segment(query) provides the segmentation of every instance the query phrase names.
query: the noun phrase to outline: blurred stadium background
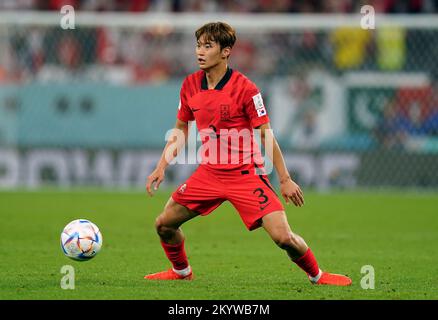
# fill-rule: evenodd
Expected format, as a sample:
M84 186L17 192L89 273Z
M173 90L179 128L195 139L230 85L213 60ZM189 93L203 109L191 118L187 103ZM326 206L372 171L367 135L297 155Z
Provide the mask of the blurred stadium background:
M122 1L0 0L0 187L5 189L43 187L100 186L112 188L143 188L146 177L153 169L165 143L165 134L174 124L181 82L186 75L197 70L194 55L195 42L194 31L205 22L222 20L236 27L238 40L229 65L252 78L262 91L275 133L285 154L288 167L302 186L320 190L386 187L394 188L436 189L438 185L438 21L438 0L377 1L331 0L222 1L142 0ZM360 26L360 7L365 4L372 5L377 13L375 30L363 30ZM186 178L194 167L192 166L170 166L166 184L172 186ZM75 30L62 30L60 8L68 4L75 8Z

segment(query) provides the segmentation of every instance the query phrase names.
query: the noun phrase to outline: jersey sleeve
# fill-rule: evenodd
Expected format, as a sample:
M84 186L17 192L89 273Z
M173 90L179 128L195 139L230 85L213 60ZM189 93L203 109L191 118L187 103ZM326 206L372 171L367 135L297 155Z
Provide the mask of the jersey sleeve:
M244 109L250 121L252 127L254 128L267 123L270 121L263 100L262 96L260 92L257 87L252 83L248 88L245 98L244 105Z
M186 88L186 81L184 81L181 88L180 93L180 98L178 107L177 118L182 121L186 122L194 120L194 116L192 111L188 105L188 94L189 94Z

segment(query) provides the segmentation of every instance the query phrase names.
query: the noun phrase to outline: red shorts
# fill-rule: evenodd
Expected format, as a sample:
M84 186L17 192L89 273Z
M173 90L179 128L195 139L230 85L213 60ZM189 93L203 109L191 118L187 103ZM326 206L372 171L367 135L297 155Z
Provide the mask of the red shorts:
M173 200L193 211L202 215L207 215L217 208L226 200L230 201L239 213L241 218L248 229L253 230L261 226L261 218L267 214L276 211L285 211L283 206L265 174L261 175L256 174L254 166L243 170L220 170L209 168L204 165L200 165L187 181L179 186L172 195Z

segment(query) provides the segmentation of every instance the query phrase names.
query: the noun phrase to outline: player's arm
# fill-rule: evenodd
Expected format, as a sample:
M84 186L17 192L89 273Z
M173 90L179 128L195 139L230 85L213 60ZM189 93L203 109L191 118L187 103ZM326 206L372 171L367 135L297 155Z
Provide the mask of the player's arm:
M288 205L292 201L296 206L300 206L304 205L304 198L303 193L299 186L292 180L287 169L280 147L274 136L270 126L269 122L256 127L260 130L261 140L262 143L268 156L272 162L276 170L280 183L280 187L281 193L285 200ZM266 148L266 141L271 142L268 144L269 148ZM272 144L272 148L270 147Z
M166 169L170 162L177 156L179 152L185 145L187 141L188 135L189 123L181 120L177 118L175 126L165 146L159 161L154 171L148 176L146 185L146 189L150 196L154 195L151 189L155 182L154 190L157 190L160 184L164 179Z

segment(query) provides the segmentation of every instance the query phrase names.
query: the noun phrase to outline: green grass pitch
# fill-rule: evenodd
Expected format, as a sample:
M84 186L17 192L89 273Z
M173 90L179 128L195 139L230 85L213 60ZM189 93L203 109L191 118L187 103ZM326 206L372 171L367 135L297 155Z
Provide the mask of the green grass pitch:
M248 233L231 204L225 203L209 216L196 218L184 225L187 253L195 275L195 281L160 282L143 280L144 274L163 270L170 266L165 257L154 229L154 221L170 194L170 190L160 192L151 199L141 192L59 191L46 190L37 192L0 192L0 299L264 299L438 299L437 265L438 261L438 195L409 192L342 192L326 194L306 192L306 205L302 208L286 206L289 222L293 230L305 238L324 270L347 274L354 280L351 287L311 286L302 271L287 258L286 254L273 243L262 228ZM104 240L102 251L92 261L76 262L65 257L60 248L59 239L61 230L68 222L78 218L88 218L100 227ZM72 265L75 270L75 290L63 290L60 286L62 265ZM364 290L361 286L363 265L372 265L375 272L375 289Z

